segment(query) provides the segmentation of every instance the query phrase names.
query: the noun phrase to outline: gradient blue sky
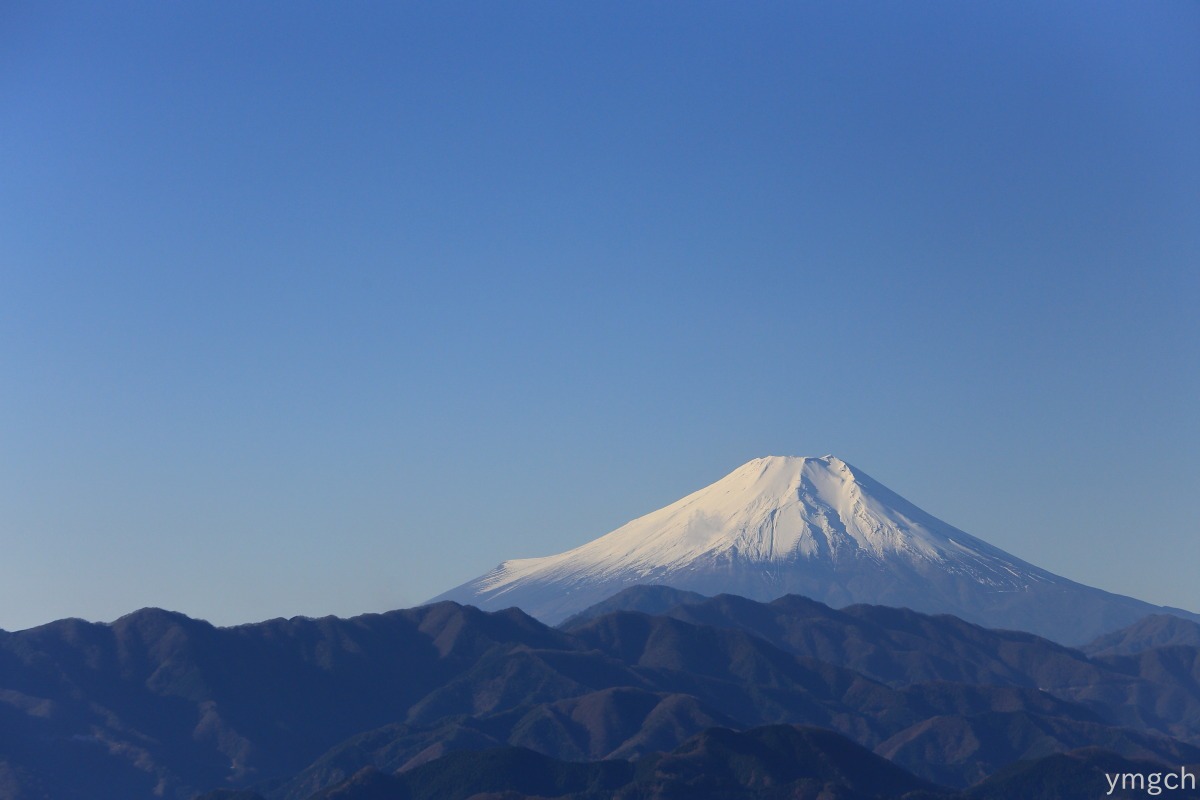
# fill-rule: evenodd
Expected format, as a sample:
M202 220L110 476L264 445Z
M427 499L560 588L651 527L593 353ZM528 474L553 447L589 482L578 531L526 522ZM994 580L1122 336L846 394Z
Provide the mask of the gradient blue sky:
M676 499L761 454L838 455L945 520L1068 578L1200 612L1200 272L1200 4L1180 3L559 3L4 3L0 23L0 627L14 630L69 615L105 621L150 604L229 624L276 616L348 614L414 605L509 558L561 552Z

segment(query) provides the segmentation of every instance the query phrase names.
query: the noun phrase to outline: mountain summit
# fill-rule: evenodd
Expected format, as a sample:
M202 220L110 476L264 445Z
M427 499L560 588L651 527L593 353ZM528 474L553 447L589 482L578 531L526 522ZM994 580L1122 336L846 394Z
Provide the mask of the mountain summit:
M516 605L548 622L556 622L631 585L660 584L707 594L731 593L765 601L794 592L837 606L863 602L913 608L924 612L949 613L992 627L1020 628L1067 642L1081 642L1150 614L1166 612L1197 617L1078 584L1021 560L930 515L841 459L829 455L818 458L773 456L752 460L713 484L577 548L554 556L506 561L491 571L438 597L495 609Z

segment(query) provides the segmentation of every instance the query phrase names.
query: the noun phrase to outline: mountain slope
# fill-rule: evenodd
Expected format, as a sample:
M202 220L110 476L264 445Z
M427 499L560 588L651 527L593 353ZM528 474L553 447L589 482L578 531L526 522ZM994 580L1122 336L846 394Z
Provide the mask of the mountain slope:
M950 613L983 625L1026 630L1069 643L1081 642L1154 613L1175 613L1195 619L1199 617L1078 584L1023 561L930 515L839 458L768 457L751 461L715 483L579 547L554 556L506 561L491 571L435 598L495 609L516 606L553 625L627 587L653 583L713 596L724 592L766 601L787 594L802 594L835 606L863 603L908 607L924 612Z
M624 590L565 619L557 627L566 629L615 611L636 611L648 614L657 614L665 612L677 606L706 601L707 597L698 593L655 585L637 585Z
M252 788L271 800L303 800L370 767L386 772L415 769L453 751L516 745L565 760L623 759L671 749L712 725L741 729L770 724L820 725L867 748L893 756L920 777L961 787L1011 758L1092 745L1175 764L1200 762L1200 701L1200 652L1179 646L1093 659L1029 635L977 628L950 617L922 617L910 611L860 607L837 611L795 597L768 606L720 596L668 612L692 614L698 621L634 612L613 612L565 631L551 629L514 609L490 614L449 603L346 620L297 618L222 629L163 610L145 609L108 625L71 620L0 636L0 800L80 800L191 799L198 790ZM875 672L883 682L824 657Z
M689 738L671 752L651 754L634 761L568 762L550 758L528 749L511 747L453 754L395 776L367 768L338 785L307 798L313 800L463 800L470 798L562 798L566 800L637 800L641 798L687 798L697 800L757 800L776 798L840 798L844 800L881 800L919 793L921 797L943 796L946 792L833 732L816 728L776 725L740 732L714 727ZM211 794L197 800L225 800L221 794Z
M569 651L574 642L517 611L497 615L446 604L345 620L293 618L223 629L160 609L143 609L107 625L68 619L20 632L0 632L0 799L46 796L55 800L113 800L155 796L187 800L200 788L293 774L340 740L402 718L410 707L460 673L475 667L483 654L497 647L552 647Z
M1170 615L1156 614L1138 621L1131 626L1103 635L1080 649L1091 655L1133 655L1149 649L1170 646L1185 646L1200 647L1200 623Z

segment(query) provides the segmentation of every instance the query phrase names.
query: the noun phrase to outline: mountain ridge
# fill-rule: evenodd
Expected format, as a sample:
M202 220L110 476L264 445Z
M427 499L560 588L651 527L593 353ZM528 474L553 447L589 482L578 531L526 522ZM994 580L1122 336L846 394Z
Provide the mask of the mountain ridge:
M1032 752L1100 745L1131 757L1149 754L1166 763L1200 763L1200 651L1184 646L1153 648L1134 656L1088 656L1029 634L989 630L949 617L865 605L839 611L800 597L768 604L725 595L656 615L614 611L569 630L552 629L515 609L491 613L450 603L345 619L303 617L225 628L156 609L138 611L114 625L71 620L0 636L0 799L119 800L153 797L190 800L198 790L252 788L272 800L304 800L370 766L391 771L413 768L452 751L517 745L565 760L624 759L669 750L706 728L798 724L827 727L926 779L962 786L1005 762Z

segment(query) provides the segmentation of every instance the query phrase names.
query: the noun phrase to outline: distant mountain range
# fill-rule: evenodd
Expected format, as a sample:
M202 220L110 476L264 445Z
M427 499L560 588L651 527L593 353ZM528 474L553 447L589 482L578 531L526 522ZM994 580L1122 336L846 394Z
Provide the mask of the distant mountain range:
M749 462L713 484L577 548L554 556L506 561L487 573L435 598L496 610L513 606L553 625L632 585L657 584L709 595L731 593L763 601L797 593L836 606L865 603L904 607L928 613L947 613L990 627L1030 631L1064 643L1081 643L1152 614L1168 614L1199 621L1197 615L1088 587L1041 569L935 518L839 458L766 457Z
M15 633L0 632L0 800L185 800L221 789L225 796L277 800L461 797L519 798L752 797L1002 797L1014 787L1095 778L1098 764L1146 764L1159 769L1200 764L1200 649L1193 642L1200 626L1180 620L1167 635L1155 618L1095 643L1095 656L1025 633L985 629L956 618L863 604L839 610L796 595L764 603L726 594L706 599L649 586L631 589L561 629L550 628L516 609L492 613L451 603L348 619L290 619L226 628L151 608L106 625L69 620Z

